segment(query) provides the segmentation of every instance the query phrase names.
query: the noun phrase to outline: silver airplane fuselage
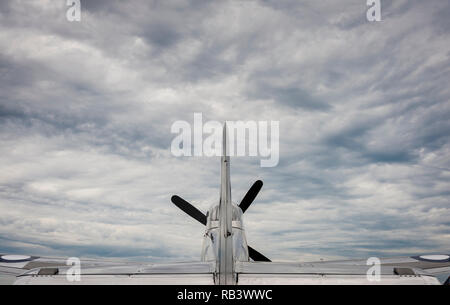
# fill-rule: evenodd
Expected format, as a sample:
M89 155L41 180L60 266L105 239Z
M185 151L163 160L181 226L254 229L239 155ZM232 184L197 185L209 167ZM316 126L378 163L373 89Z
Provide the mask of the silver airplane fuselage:
M228 285L236 283L236 277L234 267L235 262L240 261L249 261L249 252L242 219L243 213L240 207L233 203L231 199L230 168L230 160L227 149L227 128L225 123L223 134L223 153L221 159L221 182L220 199L219 204L212 206L208 211L206 215L207 219L206 230L203 241L202 256L202 261L216 261L216 267L218 284L223 284Z

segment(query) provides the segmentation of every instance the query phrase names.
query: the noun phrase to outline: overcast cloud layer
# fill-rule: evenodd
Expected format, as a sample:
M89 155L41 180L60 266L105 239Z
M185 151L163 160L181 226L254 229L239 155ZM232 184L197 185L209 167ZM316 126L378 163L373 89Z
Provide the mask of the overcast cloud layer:
M245 216L249 244L274 260L308 260L450 252L450 18L449 1L382 1L382 22L369 23L366 19L366 0L326 1L143 1L82 0L82 21L70 23L66 19L66 1L0 1L0 253L94 257L102 256L154 261L199 259L203 228L171 204L170 196L177 193L203 210L219 200L219 158L176 158L170 154L170 127L175 120L193 121L193 112L202 112L205 120L280 120L280 164L273 168L260 168L258 158L232 158L233 199L238 202L256 179L264 180L264 188Z

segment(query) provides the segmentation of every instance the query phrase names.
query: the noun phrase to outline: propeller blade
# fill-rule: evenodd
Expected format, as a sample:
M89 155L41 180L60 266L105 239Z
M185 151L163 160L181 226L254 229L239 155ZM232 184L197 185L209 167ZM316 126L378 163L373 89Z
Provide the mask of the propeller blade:
M239 206L244 214L245 212L252 203L261 189L263 185L263 183L261 180L257 180L252 186L244 197L239 205Z
M180 197L175 195L171 197L171 201L179 208L186 213L204 225L206 225L207 221L206 215L205 215L200 211L192 205Z
M249 255L252 260L255 261L267 262L271 262L271 260L256 250L249 246L248 247Z

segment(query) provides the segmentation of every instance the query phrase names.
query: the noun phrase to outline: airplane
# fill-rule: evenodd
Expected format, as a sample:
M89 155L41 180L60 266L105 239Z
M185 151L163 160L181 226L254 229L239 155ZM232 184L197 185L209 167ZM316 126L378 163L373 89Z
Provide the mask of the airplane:
M252 203L263 186L263 182L259 180L255 182L238 205L233 202L231 196L230 171L230 159L227 149L227 128L225 123L223 129L223 140L221 162L221 175L220 198L218 204L212 206L205 214L177 195L172 196L171 200L176 206L206 227L200 261L162 264L125 262L118 262L99 259L81 259L81 272L79 280L69 280L73 272L73 264L67 265L67 258L61 258L0 254L0 277L11 277L14 284L20 285L113 284L183 285L297 285L308 284L395 285L439 285L438 275L450 273L450 255L446 254L390 258L379 259L378 277L371 277L373 265L367 264L367 260L356 260L305 262L274 262L247 244L247 240L243 223L243 216ZM444 284L449 284L450 276Z

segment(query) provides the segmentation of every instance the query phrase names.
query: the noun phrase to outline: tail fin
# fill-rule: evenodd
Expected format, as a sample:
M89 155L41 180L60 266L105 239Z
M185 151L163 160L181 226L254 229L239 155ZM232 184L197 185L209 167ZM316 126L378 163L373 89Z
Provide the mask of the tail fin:
M222 148L221 167L221 184L220 203L228 204L229 202L231 206L231 194L230 173L230 158L228 154L228 149L227 145L228 140L227 133L227 127L226 122L223 127L223 144Z
M228 143L227 132L227 128L226 123L224 123L223 132L223 142L221 162L221 180L220 203L220 217L219 221L220 225L220 240L218 265L219 275L219 284L234 284L234 274L232 232L232 208L231 195L230 172L230 158L228 154L227 141Z

